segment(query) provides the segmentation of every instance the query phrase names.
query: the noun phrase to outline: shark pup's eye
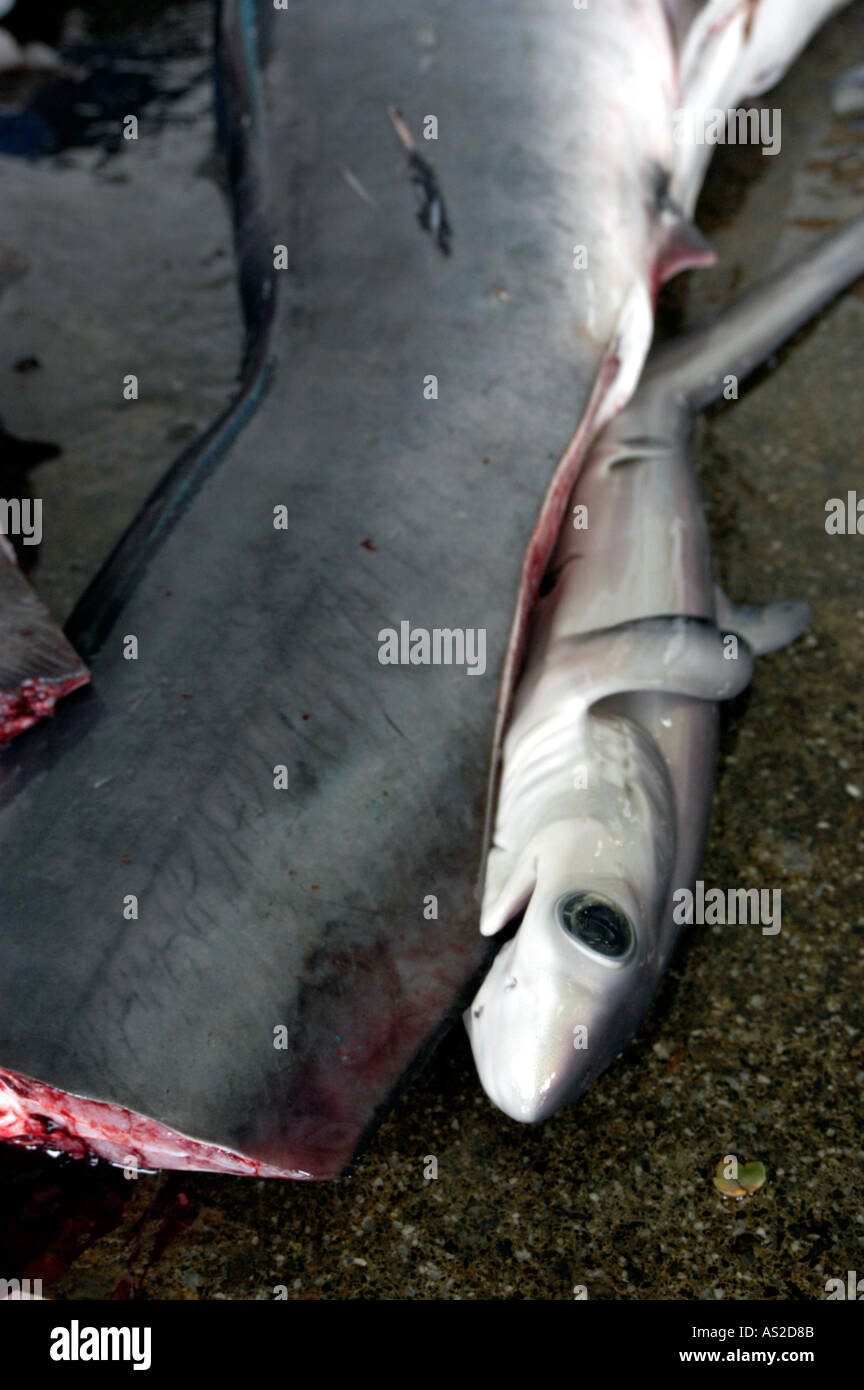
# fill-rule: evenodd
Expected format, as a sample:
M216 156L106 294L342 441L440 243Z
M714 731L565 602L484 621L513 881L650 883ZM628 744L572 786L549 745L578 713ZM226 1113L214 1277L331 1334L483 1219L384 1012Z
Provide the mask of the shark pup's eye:
M558 921L568 934L588 949L611 960L621 960L629 954L634 942L633 928L628 918L613 902L596 894L584 892L575 892L567 895L559 901L557 908Z

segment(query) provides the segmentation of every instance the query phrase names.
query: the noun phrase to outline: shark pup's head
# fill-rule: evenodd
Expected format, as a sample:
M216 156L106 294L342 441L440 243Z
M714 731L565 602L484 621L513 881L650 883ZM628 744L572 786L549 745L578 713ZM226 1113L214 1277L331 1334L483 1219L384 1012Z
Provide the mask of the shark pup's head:
M602 720L603 755L593 760L594 785L580 790L569 788L544 800L550 818L536 824L521 853L511 854L498 842L489 855L481 927L488 936L504 929L525 908L515 933L503 944L465 1017L479 1076L489 1097L505 1114L524 1122L539 1122L584 1091L618 1054L644 1017L656 984L674 846L674 815L669 815L671 788L663 763L629 720Z

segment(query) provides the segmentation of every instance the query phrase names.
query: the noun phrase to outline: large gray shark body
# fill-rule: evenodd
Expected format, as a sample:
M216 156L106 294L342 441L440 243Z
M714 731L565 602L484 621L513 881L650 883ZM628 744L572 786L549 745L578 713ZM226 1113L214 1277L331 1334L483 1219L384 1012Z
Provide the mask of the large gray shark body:
M499 677L520 651L521 615L508 642L522 556L531 542L519 610L524 617L590 440L632 396L649 347L656 290L674 271L712 259L688 218L706 151L675 142L673 115L695 92L715 104L758 76L758 10L726 0L684 5L665 0L512 0L444 6L430 0L309 0L281 11L225 0L220 12L219 93L251 345L239 400L171 469L78 605L68 630L93 671L93 687L0 763L0 832L5 870L0 891L0 1138L145 1165L322 1179L342 1173L400 1085L470 998L489 949L474 930L473 885L483 846L483 787ZM386 111L397 102L415 132L434 114L439 141L428 146L454 227L454 254L446 261L414 225ZM487 676L472 681L458 665L382 664L378 636L405 623L421 631L485 629ZM814 1L768 34L781 68L832 6Z

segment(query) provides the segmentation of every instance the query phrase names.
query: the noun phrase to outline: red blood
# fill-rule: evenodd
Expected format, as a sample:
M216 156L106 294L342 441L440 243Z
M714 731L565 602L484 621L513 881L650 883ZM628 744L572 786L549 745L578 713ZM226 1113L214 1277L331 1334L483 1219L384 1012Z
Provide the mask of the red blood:
M0 1068L0 1140L26 1148L49 1148L79 1159L93 1154L120 1167L165 1168L230 1173L249 1176L309 1179L312 1173L268 1165L221 1146L195 1140L153 1120L116 1105L85 1099Z
M51 717L54 713L57 700L89 681L89 674L85 673L59 681L50 681L39 678L28 678L12 691L0 691L0 746L35 724L41 717Z

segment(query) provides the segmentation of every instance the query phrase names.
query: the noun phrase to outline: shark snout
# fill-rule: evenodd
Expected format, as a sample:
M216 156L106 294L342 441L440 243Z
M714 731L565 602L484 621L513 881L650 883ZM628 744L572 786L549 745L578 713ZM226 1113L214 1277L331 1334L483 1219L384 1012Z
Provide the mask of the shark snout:
M501 949L464 1019L481 1081L491 1100L510 1117L525 1123L540 1122L570 1098L562 1093L573 1079L573 1060L568 1054L570 1021L581 1012L578 999L558 1000L553 982L530 969L514 938ZM549 1027L552 1018L556 1019L558 1027Z
M533 894L517 932L496 957L465 1018L479 1077L490 1099L511 1118L527 1123L539 1122L579 1096L612 1061L624 1045L641 958L637 907L624 884L602 885L603 889L543 892L542 882Z

